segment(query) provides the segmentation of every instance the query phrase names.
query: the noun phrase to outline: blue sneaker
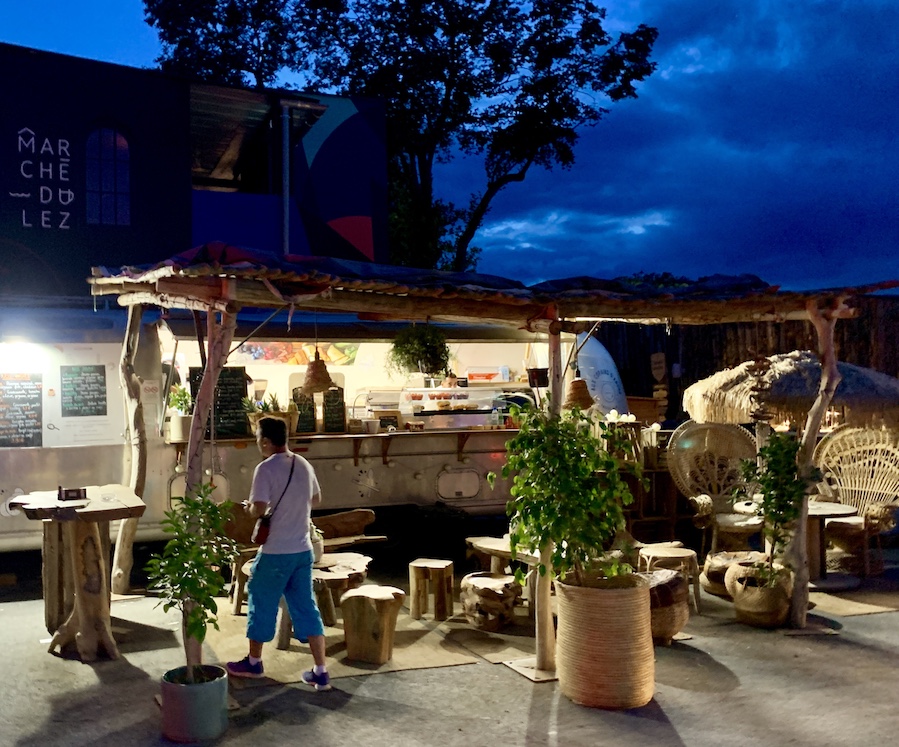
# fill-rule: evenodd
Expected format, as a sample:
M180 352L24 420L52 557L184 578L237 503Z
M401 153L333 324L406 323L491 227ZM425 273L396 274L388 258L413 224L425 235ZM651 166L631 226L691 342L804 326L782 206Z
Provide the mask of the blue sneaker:
M264 668L261 660L255 664L250 663L248 656L237 662L227 662L226 669L229 674L236 677L247 678L262 678L264 675Z
M320 674L316 674L314 670L311 670L303 672L302 677L303 682L314 687L318 691L326 691L331 689L330 678L328 673L324 672Z

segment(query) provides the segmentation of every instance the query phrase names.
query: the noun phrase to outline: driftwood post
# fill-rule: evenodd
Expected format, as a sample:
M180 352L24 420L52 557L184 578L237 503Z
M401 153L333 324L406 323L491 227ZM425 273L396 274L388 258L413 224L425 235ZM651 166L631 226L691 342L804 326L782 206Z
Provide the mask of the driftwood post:
M217 321L215 311L211 309L207 312L207 347L206 364L201 384L196 397L188 445L186 476L186 491L190 492L196 489L202 481L202 465L206 426L212 410L216 386L221 372L225 365L236 326L236 309L229 309L221 312L221 322Z
M807 306L808 315L816 330L818 339L818 350L822 372L818 395L808 414L797 457L800 474L807 477L811 474L813 467L813 455L818 433L841 377L837 365L834 341L834 331L837 319L851 315L851 311L845 304L845 297L838 297L829 308L821 309L811 300ZM807 542L808 492L802 502L801 510L792 541L787 550L787 561L794 573L794 582L790 614L790 623L793 628L805 628L808 609L809 593L808 589L809 577Z
M143 406L141 399L141 379L134 371L134 361L138 345L143 308L142 304L134 304L129 307L125 339L120 360L119 374L124 394L128 432L131 445L131 471L129 485L138 497L143 498L146 480L147 462L147 437ZM128 593L130 585L130 575L133 564L133 545L139 518L120 519L113 561L111 580L111 591L120 594Z
M536 591L536 629L535 634L536 642L536 669L543 671L556 671L555 636L551 603L552 556L553 548L551 543L540 548L540 562L547 570L546 574L537 576ZM563 373L561 359L561 338L558 330L550 329L548 345L550 396L550 412L557 418L561 412Z

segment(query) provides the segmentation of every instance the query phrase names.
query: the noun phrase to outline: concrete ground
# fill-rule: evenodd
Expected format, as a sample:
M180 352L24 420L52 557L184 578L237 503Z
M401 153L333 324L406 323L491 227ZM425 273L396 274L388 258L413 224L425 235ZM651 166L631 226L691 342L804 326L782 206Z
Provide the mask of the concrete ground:
M333 692L318 693L301 684L231 690L238 705L220 745L353 745L401 747L423 745L562 745L567 746L626 745L876 745L893 743L899 712L899 616L893 612L840 618L811 614L813 627L837 630L837 634L794 635L737 625L730 603L704 594L702 616L692 616L685 630L693 638L656 650L656 694L650 705L634 711L612 712L580 707L560 695L556 682L534 684L502 664L486 663L335 679ZM181 663L177 617L163 612L150 597L113 602L113 624L120 632L121 659L87 664L48 654L39 579L39 554L19 553L0 557L0 577L14 564L17 584L0 587L0 628L3 632L3 706L0 710L0 746L167 745L160 732L160 716L154 700L162 673ZM878 585L899 589L899 568L892 567ZM308 668L311 658L301 653L297 667ZM396 584L398 574L383 579Z

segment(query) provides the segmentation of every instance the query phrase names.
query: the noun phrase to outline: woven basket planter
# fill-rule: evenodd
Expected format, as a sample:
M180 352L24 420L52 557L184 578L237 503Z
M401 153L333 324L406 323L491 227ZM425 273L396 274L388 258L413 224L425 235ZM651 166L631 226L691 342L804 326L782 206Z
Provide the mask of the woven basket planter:
M254 435L259 422L262 418L267 417L282 420L287 424L288 432L288 437L295 433L298 423L299 413L291 411L271 411L267 412L259 412L247 413L247 417L250 425L250 430Z
M764 628L776 628L784 625L789 615L792 586L792 575L787 572L780 574L776 585L772 587L757 585L757 570L748 561L732 564L726 574L725 579L727 588L733 598L736 620L741 623Z
M737 552L720 552L708 555L705 560L703 570L700 576L700 584L704 591L713 595L719 596L729 600L733 598L725 586L725 576L727 571L732 564L746 561L750 562L763 561L767 556L763 553L755 551L741 551Z
M595 587L572 586L559 581L555 582L558 605L558 625L556 658L557 672L562 693L578 704L599 708L622 709L642 707L652 699L654 691L654 653L652 636L649 585L647 580L637 575L628 575L599 582Z

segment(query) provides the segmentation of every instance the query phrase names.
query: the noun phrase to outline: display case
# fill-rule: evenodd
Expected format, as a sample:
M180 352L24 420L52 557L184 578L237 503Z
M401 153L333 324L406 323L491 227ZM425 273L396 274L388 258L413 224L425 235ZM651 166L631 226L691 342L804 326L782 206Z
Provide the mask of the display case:
M385 389L369 390L360 395L354 405L354 417L364 417L388 410L402 412L405 421L424 422L424 429L447 428L462 428L487 425L495 409L500 414L507 413L513 403L521 406L534 403L533 395L528 385L511 382L493 382L463 387L406 388L394 390Z

